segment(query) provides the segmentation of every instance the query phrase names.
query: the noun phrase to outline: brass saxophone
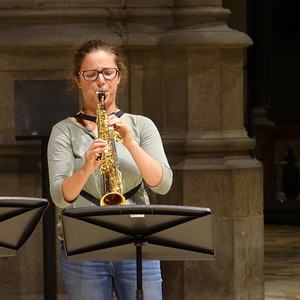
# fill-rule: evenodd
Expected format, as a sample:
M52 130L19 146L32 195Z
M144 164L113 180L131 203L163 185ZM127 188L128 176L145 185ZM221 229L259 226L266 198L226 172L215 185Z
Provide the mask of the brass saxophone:
M97 105L96 116L96 120L98 133L98 137L106 141L107 145L106 149L100 156L102 163L99 168L100 174L103 175L104 183L104 190L105 194L101 197L100 204L101 206L114 205L123 205L127 202L123 195L122 176L119 166L115 142L122 142L122 140L114 130L113 128L107 125L107 115L105 109L105 94L102 90L101 92L96 92L99 101Z

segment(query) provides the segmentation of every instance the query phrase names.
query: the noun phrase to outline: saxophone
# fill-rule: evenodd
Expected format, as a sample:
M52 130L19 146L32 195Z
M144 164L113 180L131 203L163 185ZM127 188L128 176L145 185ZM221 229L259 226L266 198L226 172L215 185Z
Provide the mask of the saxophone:
M105 95L103 91L100 92L96 92L99 101L97 105L96 116L96 120L98 133L98 137L106 141L107 145L106 150L98 157L101 159L102 163L99 168L99 173L103 176L104 182L104 192L105 192L100 201L100 206L115 205L124 205L126 201L125 197L123 196L122 175L119 169L119 165L116 151L116 147L115 142L122 142L122 140L112 127L107 126L107 116L104 103L105 99Z

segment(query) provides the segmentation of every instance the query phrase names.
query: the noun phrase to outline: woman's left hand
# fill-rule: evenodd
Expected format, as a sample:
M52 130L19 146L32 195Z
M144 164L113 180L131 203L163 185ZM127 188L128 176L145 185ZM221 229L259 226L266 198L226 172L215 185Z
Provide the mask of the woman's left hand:
M130 144L133 140L133 135L132 137L131 129L129 125L126 121L121 119L114 115L109 115L107 121L108 119L108 126L113 126L115 131L118 132L123 141L124 146L126 146Z
M140 147L135 141L132 135L131 129L128 123L122 119L119 118L114 115L108 116L108 126L114 126L115 130L120 134L120 136L123 140L123 144L128 150L136 163L145 182L150 186L157 186L161 182L162 178L162 169L161 165Z

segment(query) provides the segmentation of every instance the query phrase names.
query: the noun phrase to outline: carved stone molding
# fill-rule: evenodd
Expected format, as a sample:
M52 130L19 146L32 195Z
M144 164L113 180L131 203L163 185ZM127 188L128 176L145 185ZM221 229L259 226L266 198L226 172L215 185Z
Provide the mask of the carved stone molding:
M229 28L225 23L230 13L229 9L224 9L220 6L188 6L186 7L109 7L81 8L76 7L24 8L4 8L0 10L0 19L1 23L0 30L1 37L0 48L4 48L42 47L46 48L55 45L61 47L73 45L89 38L103 37L117 44L130 47L145 46L182 46L191 45L216 48L220 47L243 48L251 45L251 40L247 35Z

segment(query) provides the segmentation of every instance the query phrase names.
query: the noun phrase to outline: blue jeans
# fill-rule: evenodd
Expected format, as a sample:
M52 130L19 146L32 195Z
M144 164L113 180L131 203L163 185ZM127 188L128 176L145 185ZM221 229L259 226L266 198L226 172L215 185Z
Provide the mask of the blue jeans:
M113 300L113 289L119 300L136 300L136 261L71 261L67 260L64 250L62 247L61 260L61 268L62 278L68 294L71 300ZM144 260L142 264L142 276L143 300L162 300L162 281L159 261Z

